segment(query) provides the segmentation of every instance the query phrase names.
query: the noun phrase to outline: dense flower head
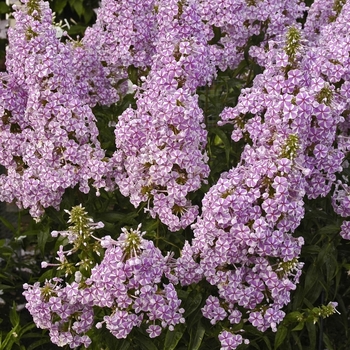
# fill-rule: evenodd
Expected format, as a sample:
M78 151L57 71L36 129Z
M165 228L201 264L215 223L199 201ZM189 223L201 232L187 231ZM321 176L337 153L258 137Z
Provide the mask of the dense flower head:
M87 347L91 344L91 340L85 333L93 327L94 319L94 314L92 304L88 304L80 301L80 297L78 294L78 284L74 282L63 287L59 278L52 281L46 281L42 288L38 282L32 286L28 285L23 286L25 290L23 294L27 301L26 307L31 314L37 327L44 329L49 329L51 341L59 346L63 347L68 344L71 348L75 348L81 345Z
M181 283L187 285L204 276L209 283L218 287L218 297L210 296L202 313L214 323L228 318L233 324L242 320L237 311L244 309L249 316L248 321L262 332L271 327L273 331L285 315L281 308L290 301L290 291L296 288L303 264L297 262L303 242L303 238L295 238L291 235L298 226L304 214L304 194L311 198L328 194L336 180L336 173L342 171L342 164L347 146L337 149L337 139L340 128L344 139L348 130L342 113L346 110L347 105L341 95L344 90L332 84L347 79L346 65L331 61L332 65L340 64L339 75L335 77L334 70L325 70L327 57L332 57L336 44L330 39L345 23L348 15L345 6L336 20L324 28L316 42L307 41L303 35L301 27L290 27L285 34L269 42L267 52L255 48L250 51L265 68L264 72L256 77L251 88L243 89L235 108L225 108L221 115L222 123L232 122L235 127L231 137L235 142L243 138L251 140L244 148L238 165L222 175L217 184L211 187L202 202L202 213L193 226L195 237L190 247L186 247L177 263ZM339 213L348 207L347 187L338 185L340 189L334 202ZM342 227L342 237L347 237L345 222ZM222 335L225 349L229 334ZM340 42L348 39L340 34Z
M308 12L307 21L305 24L304 31L305 34L308 38L313 40L317 38L324 26L328 25L330 22L334 22L342 11L343 5L347 2L343 0L314 0Z
M6 63L8 71L1 76L0 95L0 131L1 135L0 150L0 164L6 168L6 174L1 175L0 200L10 202L15 201L20 207L29 208L32 216L39 217L47 206L58 207L65 189L79 184L79 189L85 193L89 192L89 180L97 189L106 186L105 174L111 172L111 165L105 158L105 153L100 146L96 124L96 119L90 107L99 102L99 94L103 102L109 101L108 91L112 91L103 75L98 62L90 52L69 42L65 45L56 36L56 32L52 24L52 13L47 2L32 0L17 8L14 14L16 21L16 28L9 31L9 44ZM80 70L79 77L76 69ZM83 59L84 63L77 63Z
M143 72L147 72L152 63L153 57L156 51L156 40L158 33L156 15L157 17L157 5L155 0L129 1L103 0L97 10L97 19L95 24L86 30L84 37L82 41L85 47L95 50L96 54L103 66L103 70L104 74L119 93L123 95L128 92L128 72L132 69L139 69Z
M100 328L104 325L117 339L126 338L133 328L146 324L148 333L151 338L158 336L164 328L168 328L172 331L176 325L184 322L183 310L174 285L177 281L171 270L171 256L164 257L159 249L155 247L153 242L143 238L145 232L140 231L141 224L136 230L123 228L117 241L108 236L99 239L93 236L93 231L104 226L100 223L94 223L87 215L82 206L78 206L69 211L71 225L67 231L57 231L51 232L55 238L59 235L69 238L69 243L73 245L72 249L64 251L62 245L58 253L58 260L61 264L52 264L44 263L42 267L55 266L64 270L66 277L72 274L68 261L74 253L78 253L81 261L74 265L83 267L91 248L90 239L97 240L100 249L95 252L105 250L101 262L85 268L83 272L76 271L72 282L57 278L48 281L42 286L38 283L31 285L26 284L24 294L27 301L26 306L38 328L49 329L52 342L60 346L69 345L72 349L82 344L88 346L91 342L90 338L85 333L93 327ZM104 308L106 312L102 320L95 324L94 315L95 308ZM170 283L161 283L165 278L169 279Z
M208 26L207 33L211 46L212 59L219 68L224 71L227 68L235 69L244 57L244 51L247 45L251 40L253 36L262 37L264 44L271 38L285 33L289 25L295 24L296 19L302 17L306 8L304 3L300 1L291 1L281 0L277 1L251 0L227 0L215 1L206 0L199 1L201 17L205 20ZM223 34L216 40L214 28Z
M193 222L199 209L188 200L188 193L197 190L208 175L209 169L206 163L207 159L204 149L206 144L206 133L203 123L203 114L198 105L198 97L195 93L196 88L211 80L215 71L210 62L205 38L201 31L203 24L196 10L195 3L184 4L179 11L178 1L166 2L159 1L157 5L157 20L158 32L156 49L151 66L150 72L136 93L137 109L128 109L119 117L115 131L117 151L116 157L123 160L124 170L116 180L122 194L129 196L132 203L137 206L142 202L148 202L148 209L152 217L156 216L173 231L186 227Z
M95 49L111 78L116 74L124 74L129 66L142 67L146 67L151 64L152 56L155 52L155 47L154 42L156 34L156 0L129 1L103 0L97 12L97 18L96 22L91 28L87 28L83 41L85 45Z

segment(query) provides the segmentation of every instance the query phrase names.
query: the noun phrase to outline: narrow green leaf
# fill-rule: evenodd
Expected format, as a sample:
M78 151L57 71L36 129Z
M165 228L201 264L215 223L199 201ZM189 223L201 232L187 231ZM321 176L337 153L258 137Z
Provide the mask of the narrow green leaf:
M305 274L304 296L305 295L306 295L315 284L318 281L320 273L319 269L315 264L311 265Z
M44 228L44 229L39 231L37 238L38 242L38 247L41 253L44 254L45 250L45 246L49 238L50 236L51 238L50 232L48 229Z
M59 15L60 14L64 11L63 10L67 4L67 0L58 0L54 2L53 9L54 12Z
M319 234L324 235L333 235L339 232L340 230L340 226L338 225L328 225L319 229Z
M168 330L166 334L163 350L174 350L182 337L184 332L186 328L185 325L181 324L178 324L173 331Z
M80 18L83 14L84 10L84 8L82 0L70 0L69 3L70 6L78 15Z
M29 323L27 324L20 329L19 334L19 338L22 338L25 334L26 333L32 329L36 327L34 323Z
M50 340L47 338L42 339L38 340L33 343L32 343L28 346L27 350L33 350L39 347L44 348L40 346L42 346L42 345L50 343Z
M214 37L209 41L208 42L209 45L214 45L218 43L220 39L223 35L222 36L221 28L219 27L217 27L213 25L212 27L214 35Z
M17 327L19 324L20 318L16 310L16 305L14 301L11 309L9 314L10 318L10 321L13 327Z
M4 217L0 216L0 220L11 232L15 234L16 232L16 230L12 223L10 222L6 219Z
M259 346L255 341L251 341L249 344L249 346L255 348L253 349L261 350Z
M298 347L299 350L303 350L303 349L299 336L301 336L297 333L292 332L291 334L292 334L293 339L295 343ZM294 344L293 349L294 350L295 348L295 350L297 349Z
M128 350L130 347L130 343L126 338L124 341L119 344L118 350Z
M319 247L321 246L315 245L308 245L310 246L306 246L302 248L302 250L303 254L308 255L314 255L319 253L321 248Z
M275 337L274 348L275 350L278 349L279 346L282 345L288 333L288 328L282 324L278 327L277 332Z
M306 322L306 327L308 331L309 340L310 344L310 348L312 349L316 349L316 324L315 324L312 322Z
M325 332L324 334L323 332L323 341L326 346L326 349L329 350L333 350L335 349L331 341Z
M140 349L141 350L158 350L157 346L154 343L151 339L145 336L138 334L138 336L134 338L134 340L138 345Z
M299 322L297 326L292 329L292 331L299 331L303 329L305 324L305 322Z
M85 9L85 12L84 10L83 15L85 23L91 22L90 21L92 18L94 14L94 11L90 9Z
M127 215L113 212L109 212L109 213L102 214L99 218L104 221L111 222L119 222L125 224L131 224L131 225L135 224L135 216L136 218L138 214L136 212L132 212L128 214Z
M263 336L263 339L266 345L269 350L272 350L272 348L269 338L267 336Z
M198 321L196 331L193 337L192 336L191 334L191 338L190 343L188 347L188 350L198 350L200 347L204 338L205 330L204 326L202 324L201 320Z
M197 290L193 290L188 296L183 306L186 311L185 312L184 317L186 317L186 318L191 314L198 308L202 301L202 296Z

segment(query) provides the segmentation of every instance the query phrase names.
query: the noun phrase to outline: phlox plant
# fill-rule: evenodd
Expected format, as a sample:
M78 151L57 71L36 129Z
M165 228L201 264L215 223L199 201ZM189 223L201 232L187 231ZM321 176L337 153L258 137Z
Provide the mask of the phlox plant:
M346 240L350 239L350 189L349 185L350 115L350 2L335 0L317 0L312 3L294 0L141 0L102 0L97 10L95 23L87 28L83 37L73 38L58 24L47 0L22 0L12 8L16 26L9 29L5 71L0 76L0 163L4 170L0 177L0 201L15 204L33 218L28 227L19 226L15 234L21 234L34 251L42 271L23 284L25 305L36 327L45 331L54 346L69 348L165 350L174 349L292 349L341 348L325 318L333 317L342 327L338 334L348 337L346 300L350 299L345 272L350 269ZM19 341L8 341L16 333L12 330L0 347L23 346ZM28 348L40 347L46 341L41 339Z

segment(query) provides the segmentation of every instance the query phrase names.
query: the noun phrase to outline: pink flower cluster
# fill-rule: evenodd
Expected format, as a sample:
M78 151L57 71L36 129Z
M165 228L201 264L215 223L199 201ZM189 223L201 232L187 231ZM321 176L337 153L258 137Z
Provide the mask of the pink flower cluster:
M204 33L204 26L198 13L195 3L183 5L181 12L177 1L158 1L156 18L158 31L156 42L156 48L150 68L150 72L136 93L137 109L128 109L119 117L115 131L117 150L115 157L122 162L124 169L118 176L116 181L122 194L129 197L136 208L141 202L148 202L147 208L153 217L157 216L170 230L175 231L187 226L194 221L198 213L198 208L192 205L187 197L188 193L197 190L209 173L205 151L207 133L203 124L203 114L198 105L198 97L195 93L195 89L211 80L215 72L211 63Z
M0 200L8 202L16 201L17 205L23 208L29 208L32 216L38 218L43 214L45 208L51 206L58 207L65 189L78 185L81 192L88 193L90 181L97 189L108 186L108 174L112 171L111 164L105 157L105 152L100 146L96 124L96 119L91 109L97 102L111 103L111 98L117 96L104 75L101 64L91 50L86 50L78 43L62 43L56 36L56 32L52 24L52 13L47 2L28 1L14 13L17 28L9 30L9 44L6 61L7 73L1 74L0 93L0 164L6 169L6 173L1 175L0 188Z
M78 269L75 273L75 280L70 283L66 282L61 278L54 278L48 281L42 287L38 282L33 285L26 284L24 294L27 301L26 307L30 312L37 327L49 330L51 341L59 346L69 345L71 349L83 345L87 348L92 341L86 333L93 327L99 329L104 325L117 339L126 338L134 327L139 327L143 324L147 325L147 332L151 338L159 336L162 330L166 328L173 330L175 325L185 322L183 315L184 309L180 308L181 300L178 299L173 283L161 284L164 277L177 284L177 279L172 274L170 266L172 262L170 256L164 257L159 249L155 247L153 242L143 238L144 232L140 232L140 226L135 230L127 230L123 227L121 235L115 241L108 235L99 240L92 235L92 231L102 226L85 219L86 213L82 212L85 208L77 207L70 212L72 219L74 210L80 212L80 219L66 231L52 233L55 237L60 234L64 237L68 237L73 248L64 252L62 245L57 253L60 264L53 264L43 263L42 267L56 266L68 275L72 273L69 261L73 253L80 252L80 247L87 248L91 237L99 241L98 247L94 246L95 251L105 250L102 261L98 264L86 257L74 265L85 267L83 275ZM104 309L103 319L96 323L97 311Z
M270 39L285 32L289 26L294 24L297 18L301 18L306 9L305 5L302 1L270 0L222 0L218 1L205 0L198 1L200 9L201 18L206 22L208 27L207 31L210 42L211 57L216 66L223 71L228 68L235 69L244 58L245 52L247 45L253 45L252 38L255 36L263 36L263 45ZM216 37L214 28L222 35Z
M285 317L281 308L290 301L290 291L296 288L303 264L296 262L304 239L291 236L304 216L304 196L311 198L327 195L336 183L336 189L333 200L337 214L349 216L349 190L347 185L336 181L336 174L342 171L344 157L349 152L348 125L348 97L346 93L349 79L348 66L350 48L348 44L349 7L344 5L343 10L334 21L322 27L321 31L314 40L305 38L301 27L290 27L286 34L268 42L269 51L255 47L250 51L265 68L264 72L255 78L252 88L243 89L235 108L225 108L221 115L222 123L233 123L232 140L237 141L244 137L249 140L242 153L239 164L221 177L205 196L202 203L202 213L193 226L195 237L190 246L187 242L176 267L182 285L198 282L204 276L210 284L217 286L218 297L210 295L202 312L214 324L227 318L231 324L238 324L244 315L257 329L264 331L269 327L276 331L276 325ZM343 222L341 235L345 238L349 237L349 222ZM243 339L232 341L232 345L223 348L234 349ZM219 336L228 344L227 331Z

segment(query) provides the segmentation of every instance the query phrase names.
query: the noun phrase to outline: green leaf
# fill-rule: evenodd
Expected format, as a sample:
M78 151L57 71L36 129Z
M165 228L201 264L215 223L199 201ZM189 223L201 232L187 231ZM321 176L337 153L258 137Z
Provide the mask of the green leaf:
M85 9L84 14L83 12L84 21L85 23L89 23L94 15L94 11L90 9Z
M324 334L323 332L323 342L325 343L327 350L334 350L334 347L331 341L325 332Z
M121 342L119 344L118 348L115 350L128 350L130 347L130 342L126 339Z
M191 338L190 343L188 347L188 350L198 350L200 347L202 343L205 333L205 329L200 319L199 322L197 323L197 327L194 335L193 337L191 333Z
M67 0L56 0L54 3L53 7L53 11L57 14L58 14L58 15L62 13L67 4Z
M333 235L339 233L340 229L340 226L338 225L328 225L319 229L319 234L324 235Z
M43 339L41 339L36 341L33 343L32 343L28 346L27 350L33 350L39 347L43 348L42 345L45 344L51 343L49 339L47 338Z
M275 337L274 348L276 350L283 343L288 333L288 328L284 325L282 324L278 327L277 332Z
M168 330L166 334L163 350L174 350L182 337L186 327L184 324L178 324L173 331Z
M45 246L48 240L51 236L50 231L48 228L44 228L38 232L38 238L37 236L38 242L38 248L39 248L41 253L44 254L45 250Z
M37 326L33 323L29 323L27 324L20 329L19 336L21 338L26 336L25 333L26 333L32 329L36 327ZM31 334L33 334L32 332Z
M289 313L285 316L284 321L290 321L294 322L299 321L303 318L303 314L301 312L297 311L294 311Z
M293 339L295 343L298 347L299 350L303 350L302 343L301 345L300 337L299 333L292 332L291 334L292 334ZM294 350L295 346L293 349Z
M303 329L305 324L305 322L299 322L297 326L292 329L292 331L299 331Z
M183 306L186 311L185 312L184 317L186 318L191 314L198 308L202 301L202 297L201 293L196 290L193 290L188 296Z
M219 27L217 27L213 25L212 28L214 33L214 37L209 41L208 42L209 45L213 45L218 44L218 43L220 39L223 35L222 36L221 28Z
M311 245L307 246L304 246L302 249L302 253L305 255L314 255L319 253L320 251L320 247L317 245Z
M348 322L348 305L345 304L343 298L342 299L341 295L337 294L336 297L336 301L338 302L338 306L337 308L340 312L342 320L344 327L345 336L348 336L349 331Z
M149 337L144 336L140 334L138 334L137 337L134 338L134 340L139 346L140 350L158 350L157 346L154 343Z
M310 344L310 348L312 349L316 349L316 324L315 324L312 322L306 322L306 327L308 331L309 340Z
M72 9L75 10L75 11L78 15L80 17L83 15L84 11L83 1L81 0L69 0L69 4Z
M85 32L86 26L77 24L78 25L71 26L69 30L67 30L67 31L69 35L74 35L83 34Z
M305 274L305 280L304 291L304 295L306 295L320 278L320 272L318 267L314 264L312 265L311 265Z
M3 14L10 13L11 10L9 6L4 2L0 3L0 14Z
M255 349L260 350L259 344L258 346L257 343L255 341L251 341L249 344L250 347L254 347Z
M267 336L263 336L263 339L266 345L269 350L272 350L272 348L269 338Z
M52 278L53 276L54 269L50 269L46 271L39 277L38 281L41 282L45 282L43 281L48 280Z
M128 74L128 77L133 84L137 85L138 81L138 70L134 65L130 65L127 70Z
M4 217L0 216L0 220L14 235L16 232L16 230L12 223L11 223L6 219Z
M224 131L218 128L210 128L210 132L216 135L216 136L214 139L214 144L217 146L221 144L224 146L225 153L226 157L226 161L228 165L229 163L230 155L231 143L230 139L227 136Z
M10 315L10 321L13 327L17 327L19 324L20 318L16 310L16 305L14 301L13 304L13 305L10 311L9 317Z
M7 334L4 340L2 341L0 338L0 350L11 350L13 345L15 341L17 336L16 331L17 326L16 328L14 328L9 332Z
M99 217L102 221L113 222L111 223L119 222L125 224L135 225L136 223L135 218L138 216L137 212L132 212L128 214L123 214L112 212L108 212L110 213L105 213L99 216Z

